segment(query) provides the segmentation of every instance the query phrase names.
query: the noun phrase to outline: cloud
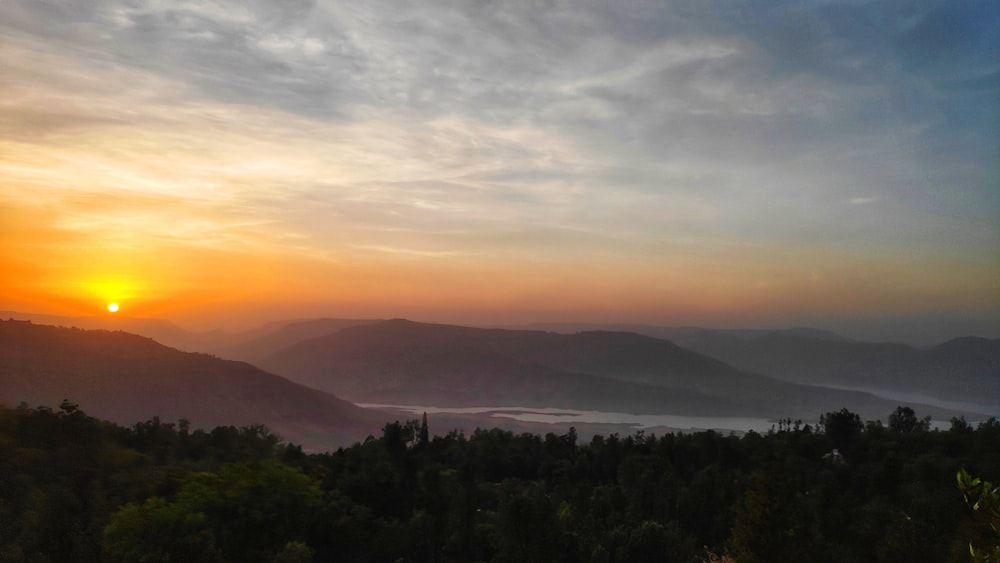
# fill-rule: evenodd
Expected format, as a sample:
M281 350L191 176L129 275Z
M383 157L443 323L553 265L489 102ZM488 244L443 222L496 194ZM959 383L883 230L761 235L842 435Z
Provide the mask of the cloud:
M918 5L817 2L730 3L713 6L667 2L599 3L342 3L317 1L99 0L89 2L9 0L0 4L0 89L0 204L54 208L54 223L81 233L136 233L136 239L237 249L262 247L333 261L367 251L415 260L480 257L603 260L615 254L653 261L665 248L692 264L698 257L687 249L704 244L722 272L734 253L749 252L777 271L783 245L807 244L818 255L835 250L902 263L930 262L950 253L999 268L1000 242L1000 169L996 168L1000 125L1000 16L993 3L933 2ZM73 194L112 194L114 201L87 209L58 209Z

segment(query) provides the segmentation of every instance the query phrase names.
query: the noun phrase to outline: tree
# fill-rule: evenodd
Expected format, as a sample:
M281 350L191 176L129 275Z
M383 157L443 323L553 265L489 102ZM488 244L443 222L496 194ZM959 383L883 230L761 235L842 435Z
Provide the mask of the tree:
M995 486L989 482L976 478L971 477L963 467L957 474L958 485L966 501L976 513L976 520L981 527L989 530L984 541L980 542L969 541L969 551L975 563L995 563L1000 562L1000 486Z
M949 430L950 432L966 434L970 433L974 430L972 425L967 422L964 416L952 417L950 421L951 425Z
M382 430L382 441L384 446L392 455L397 456L406 450L409 439L406 435L407 428L400 424L398 420L391 423L387 423Z
M60 404L60 408L61 414L67 415L71 415L79 411L79 404L72 402L68 399L64 399Z
M801 467L795 468L787 466L787 459L780 463L758 470L752 485L736 503L734 524L731 537L735 559L741 563L767 563L781 561L814 561L819 551L815 534L815 513L807 502L797 478L805 473Z
M323 495L318 483L300 471L274 460L251 464L235 464L223 466L218 473L194 473L187 476L173 499L153 497L141 504L128 504L114 514L104 532L104 545L110 561L269 561L280 552L287 556L302 555L302 550L290 544L301 543L318 522ZM152 554L151 558L143 559L143 554Z
M301 542L290 542L285 545L284 549L275 556L270 563L312 563L313 559L312 555L312 550L305 544Z
M429 441L429 431L426 412L424 412L422 418L421 424L419 430L418 445L426 445Z
M922 419L917 418L913 409L909 407L900 406L889 416L888 423L889 429L896 432L902 433L925 432L929 430L931 418L928 416Z
M829 412L820 416L819 422L833 447L841 449L845 449L854 443L863 430L863 424L858 414L852 412L843 407L840 411L834 412Z
M104 531L104 548L106 560L123 562L140 561L158 562L183 561L206 563L225 560L215 544L215 538L205 526L205 515L180 503L170 503L163 498L153 497L140 505L127 504L117 511Z

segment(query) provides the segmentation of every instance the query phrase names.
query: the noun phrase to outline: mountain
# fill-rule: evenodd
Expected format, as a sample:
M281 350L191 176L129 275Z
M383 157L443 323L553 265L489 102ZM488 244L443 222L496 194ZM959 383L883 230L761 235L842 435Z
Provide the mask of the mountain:
M192 332L181 328L168 320L151 318L131 317L121 313L90 316L60 316L10 311L0 311L0 320L5 319L30 321L36 324L95 330L123 331L147 337L165 345L188 351L213 352L219 348L253 338L279 329L284 323L264 326L245 333L230 333L219 330L204 332Z
M363 409L334 396L299 385L243 362L228 361L204 354L182 352L143 337L123 332L55 327L13 320L0 322L0 401L12 406L24 401L32 405L57 405L65 398L79 404L88 414L128 425L157 416L168 421L186 418L196 427L263 424L282 437L309 447L330 447L358 440L378 430L388 417L383 413Z
M90 329L119 330L147 337L168 346L187 351L209 353L228 359L254 362L280 349L304 340L333 333L345 327L376 322L380 320L341 319L335 318L305 319L289 319L270 322L248 330L229 332L218 330L203 332L191 332L179 327L168 320L125 316L119 313L94 316L59 316L9 311L0 311L0 319L26 320L38 324Z
M685 349L670 342L632 333L588 332L569 335L538 331L487 329L419 323L398 319L346 328L335 333L294 344L260 361L260 366L293 380L355 401L450 406L537 406L642 413L664 413L713 416L812 417L847 406L871 418L886 416L897 404L862 393L793 384L738 370L722 362Z
M997 414L1000 410L1000 340L974 337L958 338L930 348L920 348L898 343L856 341L829 331L805 327L781 329L719 329L695 327L666 327L647 325L592 324L537 324L528 327L566 333L584 330L625 330L672 341L683 347L720 360L741 370L758 373L790 382L869 391L882 396Z
M730 329L708 328L693 326L662 326L641 324L589 323L537 323L518 327L501 327L503 328L527 330L541 330L566 334L574 334L580 332L605 331L616 332L631 332L665 340L678 341L685 338L705 333L730 335L740 337L753 337L768 334L782 334L834 341L849 341L851 340L839 334L825 330L808 327L795 327L780 329Z
M306 340L335 333L344 328L359 325L380 322L380 320L365 320L324 318L311 320L291 321L269 325L252 334L252 338L246 338L236 343L213 348L214 353L222 357L254 363L282 349Z
M972 403L980 405L1000 405L1000 340L969 337L955 339L928 349L915 348L904 344L839 341L778 333L744 336L703 330L677 339L678 344L697 352L722 360L738 368L764 374L792 382L867 389L898 394L923 395L946 401Z

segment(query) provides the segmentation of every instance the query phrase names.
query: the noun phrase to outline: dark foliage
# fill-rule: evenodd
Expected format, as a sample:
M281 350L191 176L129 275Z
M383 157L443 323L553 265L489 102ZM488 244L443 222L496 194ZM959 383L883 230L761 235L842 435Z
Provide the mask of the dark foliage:
M984 545L982 518L966 505L954 479L960 468L995 481L1000 472L1000 425L994 420L974 426L957 419L950 431L929 431L912 412L896 411L893 425L866 424L847 410L823 415L825 432L790 422L765 435L727 436L715 433L595 437L589 444L579 444L576 434L518 435L495 429L430 437L426 420L386 424L381 435L332 453L308 455L298 446L281 443L262 426L191 431L185 421L173 424L154 419L125 428L89 417L67 400L57 409L20 407L0 410L0 561L652 561L702 561L710 552L731 554L737 561L968 561L970 543Z

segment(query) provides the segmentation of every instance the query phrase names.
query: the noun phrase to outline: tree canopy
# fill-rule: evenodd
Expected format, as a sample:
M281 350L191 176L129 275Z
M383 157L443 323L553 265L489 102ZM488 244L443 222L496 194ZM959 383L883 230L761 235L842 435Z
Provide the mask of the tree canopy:
M248 562L363 561L705 561L725 555L738 561L969 561L969 544L978 555L996 557L995 488L988 480L1000 475L1000 424L994 419L975 425L957 419L949 431L930 431L914 413L898 410L888 426L866 423L848 410L823 414L819 428L789 422L766 434L725 435L715 432L597 436L582 444L575 433L535 435L492 429L432 436L433 419L386 423L381 435L333 452L310 455L257 426L192 430L186 422L168 423L154 418L127 428L93 419L68 400L56 410L41 407L0 410L0 561L244 561ZM841 455L836 462L829 454L835 447Z

